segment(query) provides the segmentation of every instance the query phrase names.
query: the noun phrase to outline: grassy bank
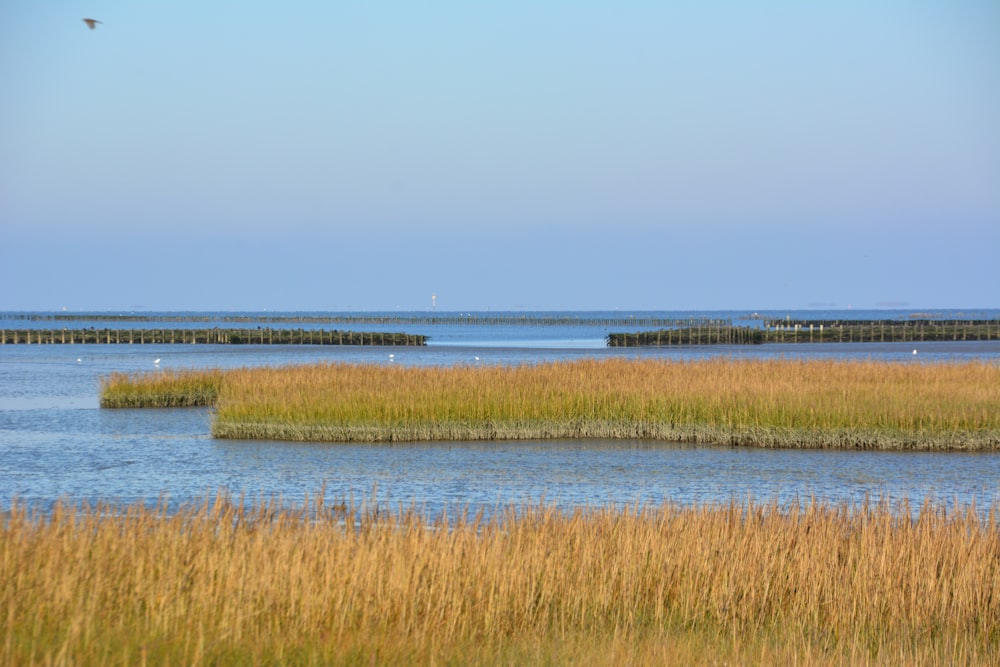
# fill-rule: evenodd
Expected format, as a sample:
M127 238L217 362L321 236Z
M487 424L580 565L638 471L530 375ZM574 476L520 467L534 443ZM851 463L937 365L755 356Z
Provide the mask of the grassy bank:
M771 447L824 447L985 450L1000 448L1000 365L981 363L953 364L896 364L868 361L712 360L673 362L612 359L515 366L410 367L395 365L320 365L109 377L102 386L102 406L181 405L174 393L211 397L210 386L219 388L212 434L221 438L386 442L390 441L576 438L644 438Z
M314 502L286 511L273 504L246 505L221 497L176 513L136 506L121 509L59 507L47 518L16 507L4 517L0 538L0 601L5 625L0 650L2 664L479 664L677 664L681 663L838 664L998 664L1000 650L1000 517L925 506L917 521L883 507L763 506L672 507L580 510L568 515L543 507L514 507L491 518L459 516L446 525L413 512L374 512L349 503L335 507Z

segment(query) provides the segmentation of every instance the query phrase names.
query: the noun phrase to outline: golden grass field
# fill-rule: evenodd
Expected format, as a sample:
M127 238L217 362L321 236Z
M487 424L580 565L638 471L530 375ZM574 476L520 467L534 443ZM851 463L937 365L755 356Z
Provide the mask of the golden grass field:
M169 513L161 507L58 506L48 515L33 514L17 503L4 517L0 537L0 607L4 620L0 659L3 665L498 664L660 665L665 664L927 665L1000 665L1000 514L925 505L918 513L877 504L857 507L746 505L599 508L562 512L543 506L506 508L488 517L464 514L433 520L413 511L390 511L374 502L323 504L321 493L294 506L218 497Z
M275 501L253 505L220 497L172 514L161 508L58 508L49 516L33 515L18 505L5 517L0 575L7 628L0 660L3 664L589 664L1000 665L1000 508L919 508L746 505L580 509L567 513L543 506L505 508L492 515L429 518L413 511L346 502L331 506L315 499L286 510ZM898 364L852 361L639 361L612 359L518 366L433 368L372 364L168 372L109 376L102 385L102 406L213 405L216 437L382 441L450 439L581 437L661 438L765 446L997 449L1000 445L1000 366L987 364Z
M642 438L755 446L986 450L1000 449L1000 365L978 362L955 364L904 364L873 361L761 360L636 361L618 358L510 366L413 367L371 364L326 364L213 371L162 372L111 376L102 385L102 406L111 407L161 406L199 402L216 405L212 434L219 438L387 442L392 441L575 438Z

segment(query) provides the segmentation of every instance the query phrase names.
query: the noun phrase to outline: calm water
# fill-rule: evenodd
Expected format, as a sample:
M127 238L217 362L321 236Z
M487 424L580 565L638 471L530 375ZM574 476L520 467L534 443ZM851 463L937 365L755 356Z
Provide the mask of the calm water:
M99 378L113 371L152 370L158 357L162 368L228 367L306 363L320 360L424 365L507 364L606 356L689 358L706 356L872 358L911 363L983 359L1000 364L1000 343L923 343L915 356L912 344L751 346L613 350L604 347L605 328L595 327L424 325L401 328L355 326L351 329L402 330L432 337L425 348L360 348L268 346L0 345L0 504L6 508L14 497L46 508L57 499L153 503L165 495L173 505L200 499L221 489L253 498L282 497L291 503L324 487L330 501L353 497L429 510L470 506L474 508L542 501L564 507L673 501L688 504L750 499L785 502L813 497L832 502L862 502L865 498L987 505L1000 501L1000 454L761 450L639 441L533 441L510 443L414 443L403 445L357 445L215 440L209 437L209 410L101 410L98 406ZM108 322L10 322L0 313L0 327L108 326ZM858 318L857 310L833 315ZM789 315L820 317L814 311Z

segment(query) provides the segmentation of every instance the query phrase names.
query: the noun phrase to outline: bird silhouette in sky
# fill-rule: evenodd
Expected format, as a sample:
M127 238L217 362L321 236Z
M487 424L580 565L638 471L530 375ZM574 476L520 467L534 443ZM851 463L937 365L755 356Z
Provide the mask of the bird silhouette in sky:
M89 18L83 18L82 21L87 24L87 26L92 30L96 29L96 25L102 23L101 21L95 19Z

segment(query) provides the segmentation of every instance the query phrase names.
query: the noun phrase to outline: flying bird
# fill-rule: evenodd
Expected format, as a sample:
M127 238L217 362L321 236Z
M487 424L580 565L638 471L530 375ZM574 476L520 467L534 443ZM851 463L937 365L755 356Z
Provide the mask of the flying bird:
M96 29L96 25L102 23L101 21L95 19L89 18L83 18L82 21L87 24L87 26L92 30Z

